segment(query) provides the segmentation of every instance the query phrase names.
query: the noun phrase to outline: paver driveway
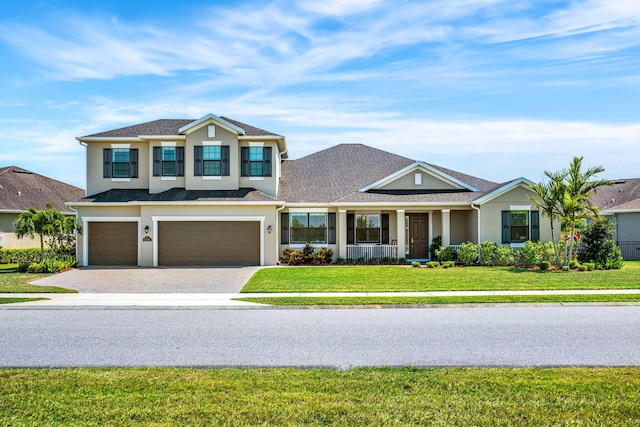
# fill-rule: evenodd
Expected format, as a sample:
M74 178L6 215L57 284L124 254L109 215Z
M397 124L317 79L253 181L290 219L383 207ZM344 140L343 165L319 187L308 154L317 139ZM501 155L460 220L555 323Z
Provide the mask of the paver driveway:
M249 279L260 267L228 267L194 268L115 268L83 267L37 280L33 283L44 286L57 286L77 290L84 293L238 293Z

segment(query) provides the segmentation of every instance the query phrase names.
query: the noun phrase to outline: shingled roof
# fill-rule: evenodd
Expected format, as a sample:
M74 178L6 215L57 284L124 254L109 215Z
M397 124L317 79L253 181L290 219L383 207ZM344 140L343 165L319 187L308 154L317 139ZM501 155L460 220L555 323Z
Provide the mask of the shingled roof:
M640 210L640 178L632 178L630 179L624 179L614 180L614 185L609 187L601 187L591 197L592 202L601 211L607 211L636 210Z
M275 202L274 198L260 191L253 188L241 188L237 190L186 190L183 188L173 188L162 192L154 194L149 193L148 189L113 189L81 199L79 202L108 203L153 202L209 202L213 201L218 202Z
M47 203L51 203L56 210L69 214L73 211L64 203L83 198L86 192L82 189L15 166L0 167L0 211L23 211L30 207L42 210L47 208Z
M193 119L160 119L152 121L116 129L85 136L81 138L128 137L134 138L143 135L166 136L174 136L180 134L179 129L197 120ZM245 136L280 136L280 135L225 117L219 117L241 128L245 131Z
M478 192L435 192L416 194L383 194L375 191L361 192L360 190L396 172L416 163L414 160L385 151L361 144L341 144L295 160L287 160L282 163L282 176L278 199L294 203L322 203L333 202L352 203L407 202L445 203L454 202L469 203L486 193L499 188L499 184L430 164L428 165L480 191Z

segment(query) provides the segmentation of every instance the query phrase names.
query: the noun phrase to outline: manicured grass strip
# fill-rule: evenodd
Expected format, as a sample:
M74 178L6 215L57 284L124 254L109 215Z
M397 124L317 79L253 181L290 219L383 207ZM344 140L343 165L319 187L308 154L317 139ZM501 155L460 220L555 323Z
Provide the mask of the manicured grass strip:
M419 291L476 290L533 290L562 289L640 289L640 262L628 262L619 270L603 270L587 272L555 272L506 267L462 267L443 269L416 268L400 266L346 266L269 268L258 270L241 292L350 292Z
M0 264L0 273L9 272L17 272L18 270L19 265L17 264Z
M0 304L6 304L17 303L35 301L46 300L46 298L0 298Z
M31 285L30 282L46 277L50 276L50 274L44 274L22 273L17 272L17 265L13 265L13 268L5 268L0 271L0 293L78 293L74 290L51 286L43 286ZM1 266L8 266L6 264Z
M345 426L380 425L446 425L507 426L596 425L619 426L635 424L640 418L640 368L496 369L463 369L369 368L346 371L279 369L235 370L151 369L88 369L36 370L10 369L0 370L0 425L94 426L165 425L223 425L246 426L338 425Z
M436 304L463 304L486 303L559 303L582 302L640 302L640 294L621 294L617 295L509 295L467 296L433 297L288 297L240 298L236 300L279 306L316 306L320 305L345 306L368 305L413 305Z

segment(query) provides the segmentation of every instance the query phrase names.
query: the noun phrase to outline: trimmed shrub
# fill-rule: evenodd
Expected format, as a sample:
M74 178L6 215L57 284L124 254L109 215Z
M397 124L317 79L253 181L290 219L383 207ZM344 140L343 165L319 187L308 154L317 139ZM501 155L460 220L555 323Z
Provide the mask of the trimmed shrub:
M455 267L455 261L444 261L446 262L442 263L443 268L450 268Z
M562 271L566 272L570 271L570 270L569 266L562 266Z
M623 259L620 250L613 239L614 233L614 226L607 218L599 218L595 221L589 223L583 231L582 236L583 249L578 252L578 259L582 262L590 262L595 263L598 268L611 269L618 269L622 267L623 263Z
M474 265L478 257L479 252L479 248L477 244L471 242L467 242L461 244L457 254L459 262L465 265Z
M541 261L539 264L539 268L544 271L549 270L551 266L551 263L548 261Z
M542 244L539 242L530 241L526 241L522 249L518 252L517 261L518 265L526 267L532 267L539 264L542 260Z
M440 266L440 263L437 261L430 261L426 263L426 267L429 268L436 268Z
M580 267L580 263L577 260L573 259L570 262L569 267L572 269L578 268Z
M455 260L456 254L456 253L453 247L449 246L445 248L441 246L440 247L439 249L435 251L436 253L436 259L441 262L450 261L451 261Z
M441 247L442 243L441 236L437 236L432 239L432 242L429 248L430 257L433 259L437 259L437 255L436 251L438 251Z
M420 268L420 262L416 261L412 261L414 262L411 262L412 267L418 268L419 266Z
M497 250L497 247L495 243L490 241L482 241L479 246L479 260L480 264L486 266L493 265Z
M585 268L586 266L587 271L591 271L595 270L597 264L589 262L586 262L582 264Z
M587 266L584 264L582 264L577 266L578 271L587 271ZM563 268L566 267L565 265Z
M494 264L500 266L510 266L515 264L515 255L513 249L510 247L501 245L497 247L496 253L494 261Z

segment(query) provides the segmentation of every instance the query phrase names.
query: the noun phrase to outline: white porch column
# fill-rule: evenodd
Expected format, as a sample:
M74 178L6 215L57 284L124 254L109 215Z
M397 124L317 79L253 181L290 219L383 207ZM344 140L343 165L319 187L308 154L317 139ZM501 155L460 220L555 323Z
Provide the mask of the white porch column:
M405 218L405 210L397 210L397 235L398 255L397 253L398 258L406 258L406 247L405 243L406 239L405 231L406 227Z
M337 257L343 258L347 258L347 210L338 210L338 222L337 226L338 230L338 252Z
M446 248L446 247L450 246L450 209L444 209L440 212L442 212L442 246Z

